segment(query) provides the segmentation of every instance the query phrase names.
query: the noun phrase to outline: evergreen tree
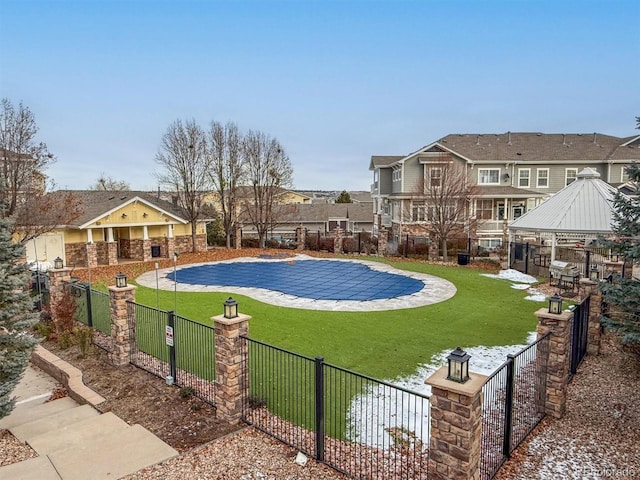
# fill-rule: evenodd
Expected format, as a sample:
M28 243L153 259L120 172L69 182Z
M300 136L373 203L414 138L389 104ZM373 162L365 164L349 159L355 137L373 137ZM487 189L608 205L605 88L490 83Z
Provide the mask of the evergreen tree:
M614 307L611 314L603 318L603 325L617 330L623 343L629 345L640 346L640 281L633 278L613 278L611 282L601 284L605 302ZM613 230L616 235L615 239L604 243L610 248L621 255L624 260L630 262L634 265L640 265L640 196L625 196L618 192L613 200L614 218ZM626 169L630 180L636 184L636 193L640 195L640 165L634 163Z
M12 392L26 369L31 353L37 342L30 330L37 320L37 315L31 312L33 304L28 290L29 276L29 271L25 263L20 261L24 256L24 245L12 241L12 222L7 219L0 219L0 418L9 414L15 406L15 399L10 396Z
M352 200L349 193L345 190L343 190L337 198L336 197L335 203L352 203Z

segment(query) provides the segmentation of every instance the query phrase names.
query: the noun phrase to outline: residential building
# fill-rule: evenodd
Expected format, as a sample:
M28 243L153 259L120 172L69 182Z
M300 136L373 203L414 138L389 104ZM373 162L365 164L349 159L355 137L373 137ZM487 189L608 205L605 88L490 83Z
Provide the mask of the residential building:
M506 133L500 134L450 134L409 154L401 156L371 156L370 168L373 172L372 196L375 234L382 227L389 229L396 238L429 226L428 205L424 205L427 214L417 214L426 199L425 190L439 183L440 163L456 164L467 171L469 182L475 185L461 230L469 237L476 238L482 247L492 248L507 240L507 224L533 208L575 180L579 172L587 167L594 169L604 181L615 186L628 182L623 169L633 162L640 162L640 136L622 138L596 133L586 134Z

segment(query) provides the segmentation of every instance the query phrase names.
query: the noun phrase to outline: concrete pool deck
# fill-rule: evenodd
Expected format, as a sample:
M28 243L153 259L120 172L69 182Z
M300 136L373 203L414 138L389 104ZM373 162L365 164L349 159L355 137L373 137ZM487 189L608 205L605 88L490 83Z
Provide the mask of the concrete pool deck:
M325 259L334 262L354 262L367 266L370 270L405 276L422 282L424 286L421 290L410 295L405 295L392 298L363 301L359 300L319 300L286 294L278 291L261 288L220 285L205 285L176 282L166 277L174 272L174 267L155 270L144 273L136 279L137 283L148 288L184 292L224 292L244 295L269 304L291 308L314 310L361 312L368 311L379 311L414 308L441 302L450 298L456 293L456 287L450 282L441 278L425 274L403 271L381 263L361 260L341 259ZM320 260L311 256L299 254L293 257L278 258L245 257L219 262L212 262L184 265L176 267L176 271L203 265L225 264L247 262L292 262L304 260Z

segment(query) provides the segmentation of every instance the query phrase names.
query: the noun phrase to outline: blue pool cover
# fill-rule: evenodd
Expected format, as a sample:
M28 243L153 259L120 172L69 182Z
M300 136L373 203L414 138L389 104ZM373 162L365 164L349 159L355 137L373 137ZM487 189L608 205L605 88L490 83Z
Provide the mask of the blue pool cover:
M250 287L266 289L294 296L319 300L348 300L365 301L394 298L419 292L425 286L423 282L403 275L372 270L366 265L355 262L323 260L298 260L286 262L243 262L212 264L183 268L176 272L177 282L196 285ZM173 271L166 277L175 282Z

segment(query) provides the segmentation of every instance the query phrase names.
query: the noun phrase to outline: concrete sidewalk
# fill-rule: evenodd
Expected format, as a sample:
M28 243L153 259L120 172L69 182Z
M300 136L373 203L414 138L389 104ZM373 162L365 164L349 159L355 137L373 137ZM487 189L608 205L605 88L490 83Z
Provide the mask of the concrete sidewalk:
M0 429L7 429L19 440L29 445L38 453L38 457L9 465L0 468L0 478L4 480L81 480L116 479L179 455L176 451L140 425L131 426L112 413L101 414L89 404L81 405L70 397L66 397L48 402L58 382L51 376L34 366L29 366L23 378L14 391L18 403L10 415L0 420ZM54 356L55 360L55 369L66 374L66 379L75 374L72 366Z

